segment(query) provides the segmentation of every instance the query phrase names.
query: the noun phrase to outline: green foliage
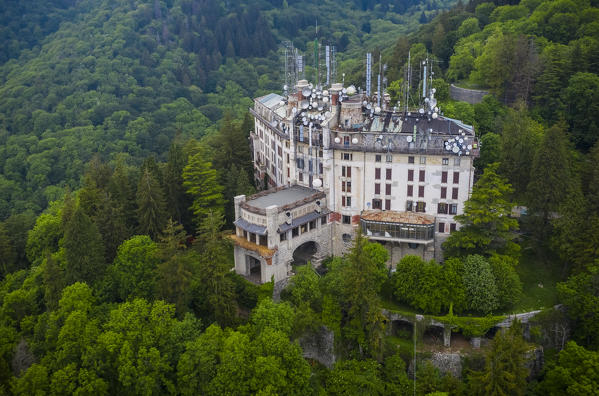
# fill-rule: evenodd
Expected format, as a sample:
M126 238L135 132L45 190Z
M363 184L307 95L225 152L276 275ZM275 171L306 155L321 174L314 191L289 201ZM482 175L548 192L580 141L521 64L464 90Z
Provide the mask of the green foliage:
M489 313L499 307L498 292L495 278L490 265L481 255L472 255L465 257L463 279L466 297L468 304L468 308L474 311L485 313Z
M166 211L165 202L161 187L149 168L145 168L138 184L137 193L137 198L139 226L140 233L148 235L155 239L166 224Z
M275 303L270 299L265 299L260 302L252 312L251 322L255 330L258 334L263 332L267 329L272 329L288 336L291 334L294 313L290 304L285 302L279 303Z
M485 254L489 255L495 253L514 255L519 251L519 246L513 242L514 236L513 232L519 228L516 220L510 217L512 205L507 199L513 190L506 180L497 174L498 164L488 165L481 177L475 185L470 199L466 201L463 214L454 217L461 224L461 228L450 236L443 246L448 256L464 256L470 254Z
M574 339L581 343L594 349L599 348L599 324L596 319L599 308L599 259L593 265L589 265L588 269L578 274L572 276L565 282L558 284L558 289L560 297L567 309L567 313L573 322L574 335Z
M378 373L380 366L375 360L345 360L337 363L327 379L326 388L328 393L334 395L361 394L376 395L380 395L384 394L385 386Z
M526 367L527 355L529 348L522 337L522 333L521 326L517 323L513 323L509 329L497 333L494 338L490 349L486 355L485 369L481 372L474 372L470 377L470 384L472 392L476 394L503 395L524 395L526 387L526 379L529 374L529 369Z
M149 238L151 237L145 236L135 236L126 241L118 248L118 252L114 262L108 269L115 298L121 301L137 298L142 298L151 301L154 295L156 286L156 271L159 263L158 250L158 245Z
M64 234L62 241L62 245L65 251L65 276L67 284L79 281L86 282L93 284L99 281L104 274L106 267L104 259L104 248L102 242L101 236L96 226L84 212L81 207L77 207L70 218L65 225Z
M559 354L555 363L549 365L545 378L541 385L543 392L548 395L580 395L584 394L589 395L599 393L599 376L598 372L599 364L599 353L587 350L571 340Z
M195 217L197 224L201 224L210 212L222 212L223 199L222 194L222 187L218 184L216 171L212 167L211 163L205 160L205 155L202 151L189 158L189 162L185 167L183 173L184 185L187 189L187 191L193 198L193 202L191 208Z

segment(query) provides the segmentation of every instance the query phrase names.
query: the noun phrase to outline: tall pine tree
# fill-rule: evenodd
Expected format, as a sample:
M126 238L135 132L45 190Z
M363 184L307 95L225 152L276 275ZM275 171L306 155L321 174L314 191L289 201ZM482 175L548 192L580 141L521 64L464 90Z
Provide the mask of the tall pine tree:
M96 226L86 214L82 208L78 206L65 224L64 237L62 241L62 245L65 251L65 277L67 285L78 281L87 283L91 286L102 277L106 268L106 263L104 257L104 249L101 236Z
M212 168L212 164L205 159L205 155L201 150L191 157L183 172L184 186L189 194L193 197L193 202L191 207L197 224L201 224L209 212L222 213L224 203L222 194L223 188L218 182L216 170Z
M153 239L157 237L164 227L167 217L165 203L163 193L160 185L152 173L149 167L146 167L143 172L138 185L137 192L137 196L139 232L143 234L148 235Z

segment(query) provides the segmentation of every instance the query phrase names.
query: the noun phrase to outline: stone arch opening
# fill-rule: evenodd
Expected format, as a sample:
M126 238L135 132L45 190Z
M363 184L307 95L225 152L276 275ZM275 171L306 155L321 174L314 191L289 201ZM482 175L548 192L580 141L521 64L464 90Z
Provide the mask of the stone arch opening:
M430 325L432 326L427 326L425 330L423 335L423 339L426 344L433 345L443 345L444 339L443 328L438 326L434 326Z
M319 246L316 242L312 241L307 241L296 248L293 253L293 259L292 264L293 266L300 265L304 265L311 261L313 262L315 257L319 251Z
M262 265L261 260L257 258L252 255L246 254L246 277L251 281L255 283L261 283L261 269Z

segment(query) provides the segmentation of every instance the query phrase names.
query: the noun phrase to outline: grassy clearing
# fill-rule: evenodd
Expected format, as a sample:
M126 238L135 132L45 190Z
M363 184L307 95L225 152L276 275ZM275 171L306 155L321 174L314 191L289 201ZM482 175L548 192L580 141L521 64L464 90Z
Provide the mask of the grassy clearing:
M523 246L520 262L516 270L523 284L523 295L521 301L511 310L515 313L522 312L551 307L558 303L556 284L564 280L562 274L562 266L557 257L549 253L539 255L534 249Z

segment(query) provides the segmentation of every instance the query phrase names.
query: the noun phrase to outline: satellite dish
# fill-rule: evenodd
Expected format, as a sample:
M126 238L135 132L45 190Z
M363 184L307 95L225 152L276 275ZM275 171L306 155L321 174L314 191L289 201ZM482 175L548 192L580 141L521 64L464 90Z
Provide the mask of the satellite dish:
M434 119L437 119L438 117L438 115L435 111L432 115L433 120Z
M471 153L468 151L466 151L466 155L469 155Z
M322 99L323 103L328 103L328 99L329 101L328 97L323 97Z
M339 97L339 102L343 102L343 97Z
M337 137L334 139L335 143L339 144L341 141L342 140L338 137Z
M453 146L452 151L457 154L459 152L459 148L457 146Z
M307 97L311 95L311 89L309 88L304 88L302 91L302 95L305 97Z
M347 95L353 96L356 92L356 90L355 86L352 85L348 87L346 91Z
M308 101L302 101L301 106L303 110L308 109L309 105Z
M375 113L380 113L381 112L381 108L377 106L376 108L375 106Z
M367 101L363 101L362 104L365 108L366 107L368 102Z
M314 107L312 105L309 105L308 109L310 110Z
M286 84L283 86L283 90L286 91L288 90L288 86Z
M271 124L275 129L278 125L278 122L275 120L274 119L271 123Z
M313 88L313 84L311 83L309 83L308 88L311 90Z
M383 139L383 135L379 135L378 139L381 140Z
M463 143L464 141L464 140L460 138L459 141L459 143Z
M372 106L369 102L366 106L367 109L370 110L372 109Z
M427 97L426 97L424 101L426 102L424 103L428 103L430 99Z
M467 149L470 150L472 149L472 145L467 145Z
M304 125L308 125L308 121L306 120L304 120L303 123Z
M423 108L420 108L419 111L420 114L424 114L424 112L425 112Z
M328 118L331 116L331 113L328 111L326 111L324 115L327 119Z
M342 91L343 94L346 94L347 93L347 89L345 88L343 88Z
M358 144L359 140L358 139L354 137L352 140L352 144Z
M408 136L407 135L406 140L408 143L412 142L413 139L412 136Z
M328 96L329 94L328 90L324 90L322 93L323 96Z
M436 88L432 88L432 92L433 94L436 93Z
M321 111L323 110L323 106L318 106L318 111L322 112Z
M313 182L313 187L315 188L319 188L322 186L322 182L321 179L315 179Z

